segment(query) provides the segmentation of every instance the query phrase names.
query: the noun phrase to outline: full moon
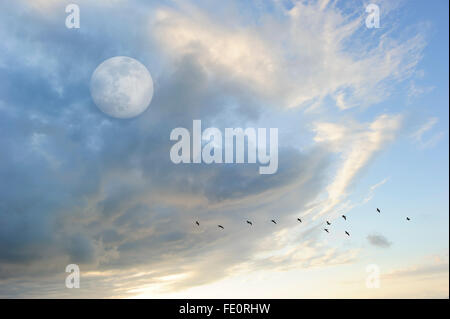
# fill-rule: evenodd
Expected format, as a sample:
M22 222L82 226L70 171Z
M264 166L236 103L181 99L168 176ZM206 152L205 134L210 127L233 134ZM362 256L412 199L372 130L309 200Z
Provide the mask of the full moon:
M92 74L90 85L91 94L94 101L101 111L113 117L123 119L136 117L145 111L152 100L153 94L153 80L147 68L141 63L133 58L122 56L117 56L106 60L99 65Z

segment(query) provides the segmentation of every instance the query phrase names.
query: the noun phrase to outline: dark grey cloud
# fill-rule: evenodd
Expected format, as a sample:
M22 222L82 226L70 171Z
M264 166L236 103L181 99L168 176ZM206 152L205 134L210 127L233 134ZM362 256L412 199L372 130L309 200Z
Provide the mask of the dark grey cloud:
M367 236L367 239L371 245L382 248L389 248L392 244L385 236L378 234L372 234Z

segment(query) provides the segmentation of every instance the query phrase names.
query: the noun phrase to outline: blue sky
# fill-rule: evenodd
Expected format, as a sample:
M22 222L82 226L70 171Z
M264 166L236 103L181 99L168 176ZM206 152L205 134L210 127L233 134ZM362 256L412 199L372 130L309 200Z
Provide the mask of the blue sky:
M0 126L3 133L1 137L0 177L6 182L0 188L0 297L138 297L361 298L448 298L449 190L448 1L376 1L381 11L379 30L365 27L366 1L137 1L79 1L81 28L66 29L65 1L41 0L0 3L0 36L3 48L0 53ZM275 175L258 175L258 165L175 165L169 158L171 130L177 127L191 128L193 119L202 119L202 126L279 128L279 169ZM92 99L88 86L93 72L100 63L114 56L130 56L145 65L154 79L154 96L146 112L132 119L115 119L101 112ZM81 289L66 289L64 284L66 264L77 263L81 270ZM368 265L376 265L380 272L380 288L367 288ZM329 235L323 231L325 219L332 222ZM245 222L248 218L255 224L250 229ZM225 231L217 230L217 224L225 225Z

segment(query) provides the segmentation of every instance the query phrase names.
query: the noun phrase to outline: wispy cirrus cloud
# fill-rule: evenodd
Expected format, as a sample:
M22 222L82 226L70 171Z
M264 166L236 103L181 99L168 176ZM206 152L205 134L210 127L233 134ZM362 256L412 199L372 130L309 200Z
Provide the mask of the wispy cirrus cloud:
M411 135L411 139L422 149L434 147L444 135L444 132L438 132L427 138L424 136L433 129L438 122L438 118L434 117L430 117Z
M370 201L373 197L375 193L375 190L383 185L387 182L388 182L390 178L388 177L386 178L383 179L383 180L376 184L371 186L369 190L369 192L365 198L364 198L362 203L365 204Z
M156 12L150 28L152 34L172 58L176 59L191 54L199 57L202 67L206 68L212 75L218 75L225 81L237 82L242 87L285 107L320 105L326 97L333 98L339 109L347 109L359 106L367 106L379 102L388 96L389 88L385 81L400 81L409 77L421 58L425 43L423 33L418 33L412 37L400 40L390 38L388 34L380 33L375 37L365 33L363 11L359 14L345 14L333 4L324 1L310 2L297 1L288 9L280 3L274 2L275 14L269 15L259 11L257 22L243 21L239 16L225 17L204 11L197 7L186 5L181 9L160 8Z
M361 169L366 166L369 162L387 143L392 142L398 129L400 128L402 116L398 115L381 115L371 123L364 125L357 123L348 126L332 123L317 123L314 129L316 133L314 138L316 142L325 144L327 148L334 151L340 155L339 165L336 173L331 182L327 187L327 200L322 203L318 213L319 216L328 213L345 199L347 195L347 190L358 174Z

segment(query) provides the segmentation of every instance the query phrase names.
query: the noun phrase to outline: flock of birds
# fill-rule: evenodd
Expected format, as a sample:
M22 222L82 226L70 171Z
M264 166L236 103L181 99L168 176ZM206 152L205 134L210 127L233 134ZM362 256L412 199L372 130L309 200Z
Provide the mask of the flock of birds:
M253 225L252 221L248 220L245 222L251 226L253 226ZM327 220L326 221L327 226L331 226L331 222ZM347 217L344 215L340 216L346 221L347 221ZM219 228L223 230L225 228L221 225L217 225L218 227ZM301 218L297 218L297 221L301 223L302 223L302 219ZM276 220L272 219L271 222L275 224L275 225L277 224ZM328 228L324 228L324 231L328 233L329 233L329 229ZM381 211L379 208L375 208L378 213L381 213ZM344 231L347 236L350 236L350 234L348 231ZM198 221L195 222L197 226L200 226L200 222ZM406 217L406 220L408 221L412 220L408 217Z

